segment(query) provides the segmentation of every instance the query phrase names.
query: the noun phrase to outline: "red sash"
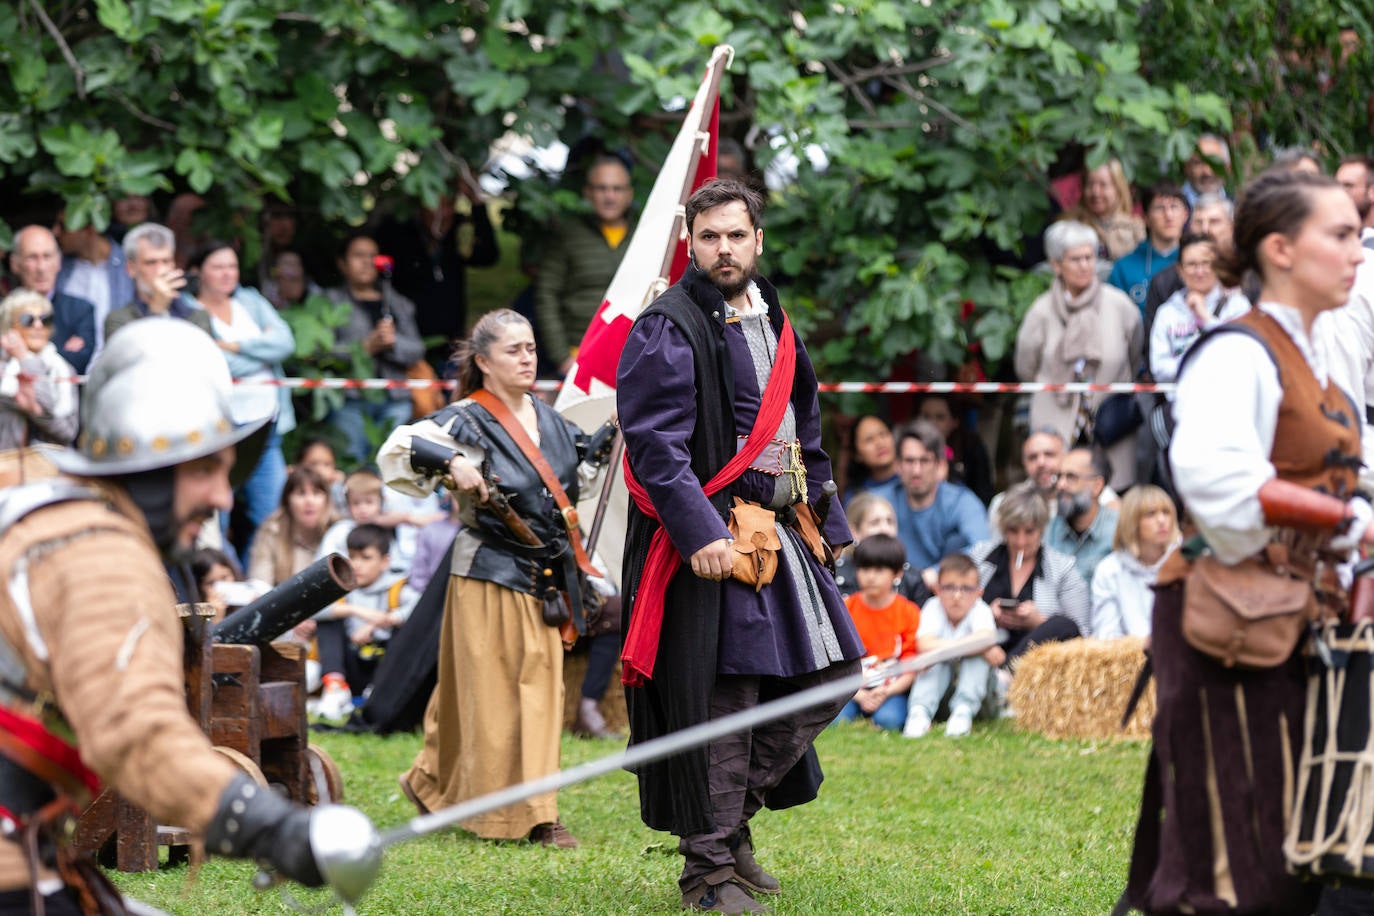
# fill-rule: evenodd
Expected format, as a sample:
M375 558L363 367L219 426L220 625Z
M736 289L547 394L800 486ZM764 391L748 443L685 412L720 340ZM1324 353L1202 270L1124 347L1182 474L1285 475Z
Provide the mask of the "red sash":
M684 561L661 524L653 533L641 579L635 596L629 627L622 651L622 684L638 687L651 680L659 645L667 586ZM738 452L703 487L703 494L709 498L740 477L762 452L779 428L791 398L796 358L795 342L789 319L784 311L774 365L763 393L759 410L744 449ZM646 491L633 475L627 451L624 460L624 471L627 488L640 511L656 522L659 518Z
M22 769L49 783L55 791L73 798L82 808L101 791L99 778L83 763L78 749L51 732L41 721L0 706L0 754Z

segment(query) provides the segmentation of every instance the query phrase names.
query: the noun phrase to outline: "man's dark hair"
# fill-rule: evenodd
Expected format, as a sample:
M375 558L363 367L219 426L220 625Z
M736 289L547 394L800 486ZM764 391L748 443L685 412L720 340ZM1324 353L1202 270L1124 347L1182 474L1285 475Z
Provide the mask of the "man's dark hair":
M1109 459L1105 451L1101 447L1094 446L1089 449L1091 465L1093 469L1094 474L1103 478L1104 482L1108 482L1111 480L1113 469Z
M1141 197L1142 208L1148 211L1154 201L1160 198L1174 198L1183 203L1184 207L1191 210L1187 199L1182 190L1177 184L1167 181L1160 181L1143 190Z
M1340 159L1337 167L1352 164L1358 164L1362 166L1366 169L1368 181L1374 182L1374 158L1362 153L1353 153L1345 156Z
M349 551L362 551L368 548L374 548L382 555L389 554L392 542L391 530L379 525L367 523L355 526L347 535L346 546Z
M858 542L854 551L854 564L856 569L867 569L878 568L890 570L896 573L901 573L906 565L906 554L904 544L898 538L885 534L873 534Z
M900 426L895 432L896 448L899 457L905 441L911 439L918 442L939 461L947 460L945 436L929 421L917 420Z
M748 213L752 227L758 228L764 205L763 198L745 183L733 178L717 178L705 184L690 196L685 206L685 217L689 236L693 230L695 217L701 212L736 201L743 203Z

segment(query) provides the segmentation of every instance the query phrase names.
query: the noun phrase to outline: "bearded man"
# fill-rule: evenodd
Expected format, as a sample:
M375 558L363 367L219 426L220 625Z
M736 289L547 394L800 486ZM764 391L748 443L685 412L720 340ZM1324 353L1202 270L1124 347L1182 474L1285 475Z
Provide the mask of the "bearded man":
M634 496L625 564L625 674L633 744L744 709L777 697L855 673L863 650L827 566L831 550L851 540L842 512L824 485L831 477L831 462L821 447L816 377L803 345L791 328L774 287L756 273L763 244L760 195L736 179L710 181L692 195L684 208L693 260L681 280L646 309L629 333L618 371L618 411L632 474L627 476ZM777 893L782 885L755 860L748 821L761 807L782 808L814 799L821 777L812 739L840 712L845 697L638 769L642 818L648 826L676 834L685 860L679 883L684 908L724 913L767 912L754 895Z

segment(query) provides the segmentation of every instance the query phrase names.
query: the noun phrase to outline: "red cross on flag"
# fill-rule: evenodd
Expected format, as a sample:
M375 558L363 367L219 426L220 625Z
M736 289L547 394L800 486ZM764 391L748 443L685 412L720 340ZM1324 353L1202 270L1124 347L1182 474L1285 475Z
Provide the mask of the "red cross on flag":
M615 405L616 369L630 329L638 314L685 271L687 260L687 239L683 206L692 192L716 176L720 79L734 54L729 45L715 47L703 80L646 201L623 258L579 346L576 357L554 407L584 430L593 431L610 417ZM613 477L595 550L605 563L612 579L619 582L626 527L628 494L618 474ZM579 511L584 520L593 519L602 491L584 492Z

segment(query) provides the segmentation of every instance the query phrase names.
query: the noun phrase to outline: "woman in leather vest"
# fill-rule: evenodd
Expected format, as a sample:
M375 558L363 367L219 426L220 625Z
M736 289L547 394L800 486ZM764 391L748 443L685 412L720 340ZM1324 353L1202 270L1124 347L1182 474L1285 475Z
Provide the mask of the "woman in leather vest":
M564 695L561 632L544 617L546 598L569 591L574 609L579 605L575 545L555 496L499 418L504 413L536 446L574 506L578 497L578 466L589 450L589 437L531 393L536 370L536 345L529 321L504 308L483 316L460 351L459 400L422 420L396 429L377 455L383 478L396 490L422 496L440 482L413 461L416 439L448 449L446 484L456 491L462 527L456 535L439 651L438 681L424 717L425 743L410 770L400 778L403 790L422 813L558 771ZM578 843L560 822L554 792L464 822L463 827L486 839L523 839L571 849ZM543 547L532 547L495 512L489 496L503 497Z
M1184 583L1194 556L1228 567L1251 562L1254 576L1287 576L1309 582L1319 607L1343 610L1346 595L1331 569L1360 542L1374 539L1369 503L1354 496L1362 425L1348 396L1327 379L1327 357L1310 333L1317 315L1345 304L1361 259L1359 216L1339 184L1320 176L1270 172L1247 187L1236 210L1235 251L1219 265L1228 285L1254 270L1263 282L1257 307L1199 340L1180 369L1171 460L1177 490L1205 546L1194 541L1169 556L1160 571L1153 614L1153 656L1158 688L1158 708L1127 894L1130 904L1146 913L1312 913L1319 888L1287 874L1282 846L1303 730L1305 684L1301 638L1284 661L1272 667L1227 667L1183 636ZM1328 514L1323 523L1283 508L1316 499Z

